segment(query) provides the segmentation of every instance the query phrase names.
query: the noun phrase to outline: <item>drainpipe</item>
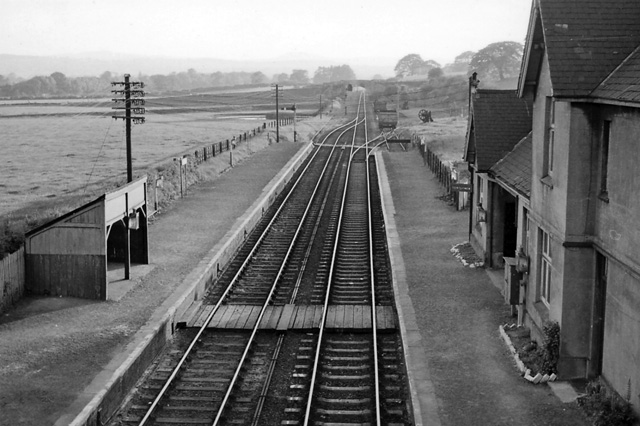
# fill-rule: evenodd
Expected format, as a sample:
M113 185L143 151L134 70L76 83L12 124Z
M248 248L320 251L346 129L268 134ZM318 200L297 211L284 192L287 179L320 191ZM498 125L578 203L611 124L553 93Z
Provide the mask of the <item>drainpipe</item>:
M469 196L469 201L470 205L469 212L469 227L468 231L469 235L469 242L471 242L471 239L473 227L473 213L475 208L474 199L475 192L474 190L475 186L474 177L474 171L470 164L468 164L468 169L470 173L470 177L471 189Z
M470 199L469 220L469 242L471 242L471 239L473 227L473 213L476 207L476 203L474 203L475 186L474 175L474 170L471 165L471 163L468 163L468 169L470 172L470 176L471 190L469 195ZM477 78L477 72L473 72L469 78L468 93L468 120L471 120L473 112L472 95L476 93L479 82ZM470 132L470 128L468 125L467 132ZM467 134L467 138L471 135ZM475 160L475 154L474 156L474 162Z
M487 247L487 251L489 254L488 258L490 267L493 268L494 267L493 256L494 249L493 248L493 237L494 207L494 186L491 181L487 179L488 194L487 195L488 204L487 211Z

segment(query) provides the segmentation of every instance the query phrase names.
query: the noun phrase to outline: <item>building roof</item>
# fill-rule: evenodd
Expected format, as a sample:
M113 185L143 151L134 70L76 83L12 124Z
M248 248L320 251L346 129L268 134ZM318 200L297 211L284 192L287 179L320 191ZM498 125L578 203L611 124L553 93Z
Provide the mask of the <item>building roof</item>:
M475 150L475 162L477 171L486 171L513 149L518 142L532 130L532 101L530 97L519 98L515 90L488 90L478 89L472 97L471 114L472 140L467 142L467 161L474 161L468 156L469 152ZM473 143L473 147L468 146Z
M513 150L492 166L490 170L496 179L504 183L526 197L530 198L531 187L532 165L532 133L530 133L516 144Z
M547 54L554 97L578 97L587 96L632 53L640 43L640 2L636 0L535 0L525 50L522 75L531 78L538 61L528 61L536 56L534 50L539 48L542 40Z
M618 101L635 102L640 102L640 45L595 89L590 96L593 97Z

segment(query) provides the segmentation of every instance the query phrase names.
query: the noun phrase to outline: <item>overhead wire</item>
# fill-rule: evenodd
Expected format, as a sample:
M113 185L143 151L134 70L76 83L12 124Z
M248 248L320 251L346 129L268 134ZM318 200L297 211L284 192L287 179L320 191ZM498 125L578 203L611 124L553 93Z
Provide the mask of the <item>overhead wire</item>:
M106 143L106 142L111 125L112 121L110 119L110 123L105 134L103 141L97 156L96 156L90 173L86 184L83 191L83 195L85 193L88 186L89 185L98 160Z

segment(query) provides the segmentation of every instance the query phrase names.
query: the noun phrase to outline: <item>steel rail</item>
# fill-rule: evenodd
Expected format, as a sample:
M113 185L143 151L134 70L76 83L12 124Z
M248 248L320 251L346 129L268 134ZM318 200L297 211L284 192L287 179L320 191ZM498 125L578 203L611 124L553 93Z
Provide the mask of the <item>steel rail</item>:
M335 150L335 146L331 152L325 163L300 220L282 261L279 269L264 303L257 318L251 334L229 384L212 425L217 426L221 419L234 387L240 375L243 366L259 328L260 323L275 291L278 283L287 265L287 262L290 256L296 241L301 232L306 218L310 210L319 187L321 186L322 179L327 169L331 159L331 155ZM286 203L286 199L282 204L281 209ZM242 267L237 275L241 273ZM302 175L296 184L301 180ZM349 130L347 128L343 133Z
M370 272L371 279L370 283L371 287L371 301L372 323L373 350L374 364L375 410L376 414L376 425L381 426L380 405L379 367L378 352L377 319L376 310L376 298L375 281L374 256L373 231L373 227L371 191L371 186L369 168L369 154L367 149L365 148L366 154L365 156L366 172L368 216L368 227ZM364 111L365 121L365 147L367 147L369 142L366 121L366 106ZM366 95L365 97L365 107L366 105Z
M191 353L197 342L205 331L209 323L236 282L249 261L253 256L271 227L282 211L287 201L310 166L313 160L319 151L319 147L314 153L311 159L303 170L287 195L262 234L232 280L229 284L217 303L209 314L177 364L172 371L167 380L154 400L150 405L142 419L138 425L142 426L146 425L148 420L152 417L160 402L173 382L176 378L179 372ZM324 140L343 127L348 127L343 133L347 132L352 127L356 127L357 123L350 125L357 120L353 120L333 130L326 135ZM256 322L258 325L265 311L264 306L260 313L260 317ZM267 304L273 292L270 293L267 299Z
M304 257L292 294L289 301L294 304L297 294L306 266L321 220L323 210L329 195L329 190L327 190L322 203L322 206L319 213L306 251ZM278 354L274 354L267 378L264 383L252 421L251 425L256 426L259 424L261 412L268 394L268 390L270 385L271 377L275 368L275 364ZM351 126L339 134L333 146L332 151L338 146L338 142L345 133L351 129ZM337 166L334 170L328 183L328 188L330 188L338 169ZM278 353L284 339L284 334L281 334L278 339ZM331 159L329 158L327 165ZM324 170L322 174L324 177ZM333 133L332 131L329 135Z
M309 386L309 391L304 419L303 426L308 426L310 419L312 403L320 356L320 351L325 329L326 318L331 290L331 284L339 241L340 231L346 203L349 174L351 167L351 157L347 166L346 179L343 191L340 212L338 217L337 232L335 238L331 263L323 307L315 353L314 361L312 369L312 374ZM354 132L351 144L351 150L353 150L357 133L357 127ZM358 108L356 114L356 122L359 116L362 96L358 99Z
M273 375L279 355L281 349L284 341L285 336L282 332L278 337L278 340L274 352L271 358L271 360L264 384L261 390L256 409L253 416L251 423L252 426L259 426L260 416L266 399L268 395L268 391Z
M257 426L260 420L260 416L266 399L268 395L268 391L275 366L280 348L284 339L284 334L281 334L278 339L276 352L272 357L272 362L269 368L268 374L259 396L257 406L251 424L253 426ZM297 296L297 292L300 285L313 244L321 219L321 215L329 195L328 189L322 201L322 205L318 214L310 240L299 272L294 289L290 298L290 303L294 303ZM332 152L338 146L338 142L346 132L347 132L353 127L348 127L337 136L336 141L333 145ZM335 167L327 186L330 188L339 167ZM340 126L328 134L328 136L332 134L340 128L345 126ZM332 159L329 158L325 166L325 170ZM314 191L320 186L320 179L316 188ZM322 176L326 173L323 169ZM330 145L318 145L321 146L332 146Z

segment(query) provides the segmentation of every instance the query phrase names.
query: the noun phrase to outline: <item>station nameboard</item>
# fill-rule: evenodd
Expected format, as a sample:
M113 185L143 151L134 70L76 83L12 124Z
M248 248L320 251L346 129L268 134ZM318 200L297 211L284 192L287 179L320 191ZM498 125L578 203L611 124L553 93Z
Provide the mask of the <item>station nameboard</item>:
M452 191L465 192L471 192L471 184L463 183L452 183L451 185L451 189Z

